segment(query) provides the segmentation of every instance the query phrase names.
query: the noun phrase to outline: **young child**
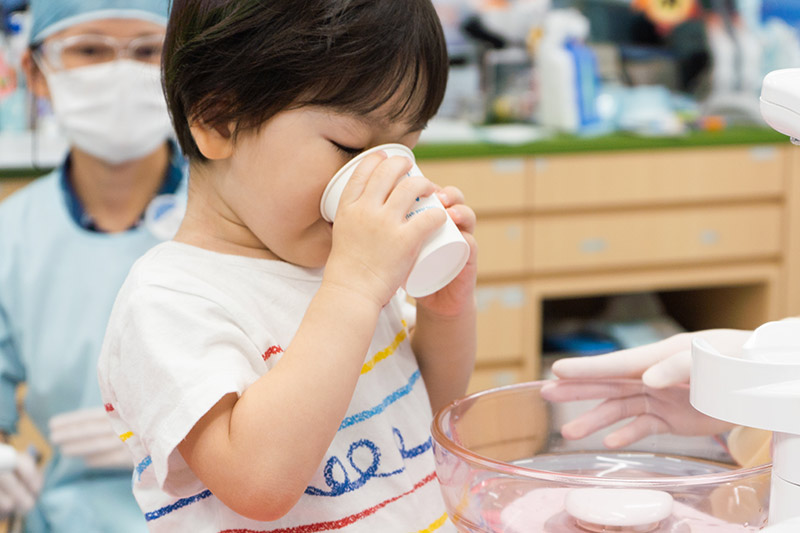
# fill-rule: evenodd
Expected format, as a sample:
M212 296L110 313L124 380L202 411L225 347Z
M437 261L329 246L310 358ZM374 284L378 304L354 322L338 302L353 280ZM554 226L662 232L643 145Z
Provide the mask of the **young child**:
M436 113L446 84L447 56L439 22L430 0L174 0L162 59L166 92L178 139L191 164L187 214L175 240L156 247L135 264L117 298L98 367L101 387L112 422L135 456L133 490L152 531L362 531L366 532L451 531L437 484L429 428L433 412L464 393L475 355L475 216L453 186L439 190L423 177L401 178L411 166L407 159L378 152L362 161L343 193L333 226L323 220L318 208L324 188L340 166L365 148L392 142L414 146L425 123ZM445 221L444 211L429 210L405 221L415 197L437 193L472 248L467 266L447 287L416 302L416 323L408 330L397 295L425 238Z

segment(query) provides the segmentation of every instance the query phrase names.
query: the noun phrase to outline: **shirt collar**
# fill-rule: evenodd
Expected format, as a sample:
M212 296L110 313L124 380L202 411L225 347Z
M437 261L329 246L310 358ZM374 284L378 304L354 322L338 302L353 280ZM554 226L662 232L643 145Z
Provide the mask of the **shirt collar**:
M73 185L71 169L71 155L68 155L60 170L59 179L66 203L67 210L70 216L77 225L83 229L93 232L103 233L104 231L97 226L94 219L86 210L78 197ZM166 173L157 195L174 194L180 186L185 174L186 163L177 145L173 140L169 140L170 158ZM129 229L133 229L139 226L142 221L144 214L143 212L140 217Z

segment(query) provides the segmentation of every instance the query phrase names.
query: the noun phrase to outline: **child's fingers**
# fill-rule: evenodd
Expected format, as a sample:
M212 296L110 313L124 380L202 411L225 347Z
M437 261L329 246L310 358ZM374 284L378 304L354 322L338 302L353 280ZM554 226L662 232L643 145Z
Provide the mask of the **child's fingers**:
M420 242L431 235L446 222L446 215L443 210L436 208L434 209L426 209L409 218L405 227L410 235L414 235L413 239Z
M371 175L380 164L387 159L386 153L382 151L378 151L367 156L358 164L348 182L343 189L340 199L340 204L345 203L351 203L360 197L363 193Z
M437 195L445 208L465 203L465 198L463 192L455 186L446 186L437 190Z
M387 208L400 212L404 216L415 209L415 204L421 199L434 193L435 186L432 182L421 176L410 176L400 180L396 187L391 191L386 201Z
M457 204L447 208L448 213L458 228L462 231L473 235L476 225L476 216L473 210L469 207L463 204Z
M380 163L372 172L365 186L362 194L364 198L377 203L381 205L385 203L397 184L408 180L402 177L408 172L411 167L411 161L407 158L400 156L393 156Z

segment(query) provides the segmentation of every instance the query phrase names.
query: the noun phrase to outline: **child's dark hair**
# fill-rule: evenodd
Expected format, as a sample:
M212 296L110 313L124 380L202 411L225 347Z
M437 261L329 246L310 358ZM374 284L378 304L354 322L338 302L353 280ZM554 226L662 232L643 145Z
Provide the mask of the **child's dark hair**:
M306 105L322 105L339 112L364 115L377 109L391 100L392 108L387 119L402 118L420 129L435 114L441 102L447 81L448 61L446 48L439 20L430 0L173 0L163 56L163 69L166 97L179 142L185 154L192 160L204 160L189 131L189 122L199 120L226 133L229 124L237 125L231 135L259 127L281 110Z

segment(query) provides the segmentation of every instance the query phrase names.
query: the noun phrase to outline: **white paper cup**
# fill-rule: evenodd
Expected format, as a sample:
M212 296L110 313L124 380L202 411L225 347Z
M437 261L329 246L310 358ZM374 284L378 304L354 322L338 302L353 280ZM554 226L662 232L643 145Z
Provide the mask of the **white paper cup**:
M438 291L452 281L464 267L469 257L469 247L458 228L448 215L445 223L439 228L425 241L406 281L405 288L408 294L413 297L423 297ZM354 170L364 157L376 151L384 151L389 156L401 156L409 158L412 162L412 168L405 176L423 175L416 164L413 152L406 145L396 144L388 144L375 147L361 153L346 164L334 175L323 193L320 205L322 217L329 222L334 221L342 191L352 175ZM408 219L425 210L433 208L445 210L437 195L418 198L406 217Z

